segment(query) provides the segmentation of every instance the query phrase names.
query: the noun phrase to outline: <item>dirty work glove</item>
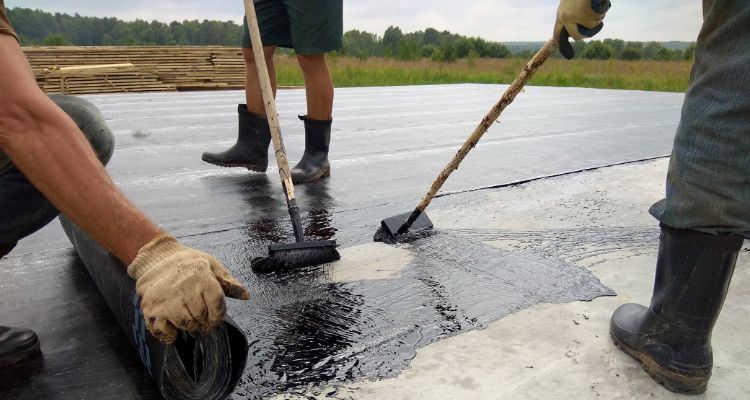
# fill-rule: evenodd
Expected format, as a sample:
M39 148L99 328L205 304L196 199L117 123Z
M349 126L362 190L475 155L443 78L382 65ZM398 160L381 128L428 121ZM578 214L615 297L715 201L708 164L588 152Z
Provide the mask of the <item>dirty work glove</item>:
M567 59L572 59L574 56L574 50L569 41L570 36L576 40L592 37L601 31L603 24L602 20L611 6L610 0L561 0L559 6L554 31L554 38L558 45L561 54Z
M233 298L247 300L249 295L242 285L211 255L180 245L175 238L165 233L153 239L139 250L135 259L127 269L128 275L136 280L136 292L141 298L141 307L147 328L152 335L165 344L173 343L179 330L189 331L210 330L222 323L225 313L225 295Z

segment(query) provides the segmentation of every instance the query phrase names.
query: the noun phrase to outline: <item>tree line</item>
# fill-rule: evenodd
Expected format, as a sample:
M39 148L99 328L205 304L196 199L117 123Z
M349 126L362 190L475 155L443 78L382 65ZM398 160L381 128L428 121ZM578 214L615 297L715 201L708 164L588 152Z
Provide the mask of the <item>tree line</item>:
M104 18L54 13L24 8L8 9L8 15L23 45L140 46L157 45L161 46L206 45L238 46L243 33L243 27L232 21L186 20L167 23L137 19L133 21L124 21L117 18ZM540 43L512 52L506 45L476 37L468 37L431 28L405 34L399 27L389 26L381 36L364 31L350 30L343 35L343 47L338 53L364 59L371 57L385 57L407 60L429 59L441 62L451 62L459 59L529 57L544 44ZM659 43L626 42L617 38L574 43L576 54L586 59L655 60L673 60L692 59L695 46L691 45L684 49L671 49Z
M684 49L677 48L673 49L668 48L657 42L641 43L643 42L628 42L618 39L606 39L602 41L594 40L587 42L575 42L574 47L576 53L586 59L597 59L601 60L616 59L628 61L643 60L669 61L684 60L692 60L695 52L695 43L691 43Z

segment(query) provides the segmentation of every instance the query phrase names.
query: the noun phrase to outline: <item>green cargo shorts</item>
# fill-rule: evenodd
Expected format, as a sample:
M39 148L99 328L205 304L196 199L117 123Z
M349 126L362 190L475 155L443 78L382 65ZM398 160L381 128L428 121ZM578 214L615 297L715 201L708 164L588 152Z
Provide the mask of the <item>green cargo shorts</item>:
M254 0L263 46L277 46L295 49L296 54L307 55L314 55L336 50L342 48L343 32L343 0ZM245 17L242 44L242 48L252 48Z

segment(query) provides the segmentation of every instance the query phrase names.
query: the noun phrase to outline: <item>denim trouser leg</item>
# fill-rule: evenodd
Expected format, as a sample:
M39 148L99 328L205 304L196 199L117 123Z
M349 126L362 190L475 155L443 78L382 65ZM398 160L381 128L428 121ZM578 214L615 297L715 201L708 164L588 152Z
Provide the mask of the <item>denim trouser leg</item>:
M750 1L706 0L704 4L704 24L698 39L690 86L685 97L681 119L676 135L668 172L666 198L653 205L650 211L659 221L674 228L695 230L711 234L742 234L750 238Z
M55 207L40 193L12 163L0 161L0 258L9 252L20 239L40 229L53 220L59 213ZM98 109L91 103L81 98L72 96L50 95L51 99L73 119L84 134L102 163L106 164L109 160L114 149L114 138Z

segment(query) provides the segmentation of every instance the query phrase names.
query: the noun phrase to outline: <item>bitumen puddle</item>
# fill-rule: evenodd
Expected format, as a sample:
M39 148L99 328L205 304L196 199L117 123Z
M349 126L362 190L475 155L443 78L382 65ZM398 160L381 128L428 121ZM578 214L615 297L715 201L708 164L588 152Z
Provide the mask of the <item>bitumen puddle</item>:
M238 246L244 248L248 237L237 239L238 233L229 231L210 235L202 240L215 244L209 248L243 278L253 296L248 303L232 303L230 313L246 334L250 343L250 356L244 376L233 397L237 399L264 398L276 393L307 393L311 386L332 386L357 380L393 377L406 368L418 349L437 340L474 329L479 329L509 313L540 303L557 303L591 299L615 294L584 269L558 260L541 258L530 254L502 251L470 239L442 232L405 244L394 245L413 253L413 258L397 278L340 282L333 282L329 273L334 264L282 273L254 274L246 268L247 260L236 256Z
M200 162L200 152L229 146L236 136L236 105L243 92L177 94L92 96L115 131L118 147L108 168L118 186L148 215L187 244L216 255L247 286L253 298L245 303L230 300L229 313L246 333L251 346L248 367L232 399L262 398L281 392L305 393L310 387L394 376L407 367L418 348L446 337L482 327L503 316L538 303L586 300L613 293L586 271L556 256L542 257L520 249L506 252L481 243L482 237L470 237L470 223L460 234L445 232L394 246L410 255L406 266L393 266L401 272L382 279L335 279L335 264L286 273L256 274L248 268L253 257L266 254L266 244L293 240L276 171L270 167L267 176L220 168ZM498 86L463 85L403 88L375 88L338 90L332 146L332 178L296 188L307 238L337 240L343 250L370 242L382 218L411 211L434 177L502 91ZM155 398L159 396L87 274L69 248L69 243L56 223L19 244L18 248L0 263L0 320L3 324L33 328L40 336L44 358L0 372L0 399L61 398ZM507 111L501 128L493 128L447 184L446 191L458 193L436 199L431 208L462 205L468 190L669 154L674 124L679 112L680 95L572 89L530 88ZM304 105L303 92L281 92L278 99L288 152L293 159L302 152L302 133L294 116Z

